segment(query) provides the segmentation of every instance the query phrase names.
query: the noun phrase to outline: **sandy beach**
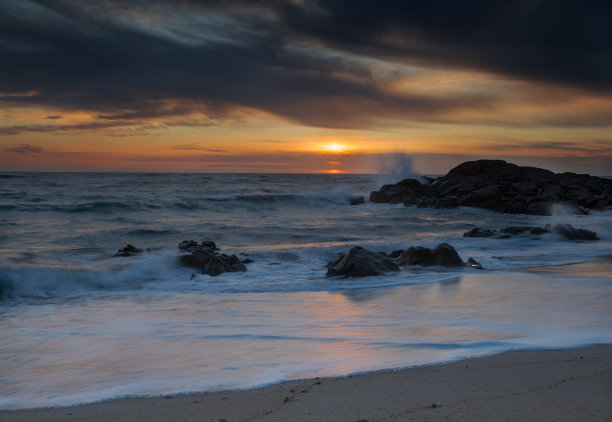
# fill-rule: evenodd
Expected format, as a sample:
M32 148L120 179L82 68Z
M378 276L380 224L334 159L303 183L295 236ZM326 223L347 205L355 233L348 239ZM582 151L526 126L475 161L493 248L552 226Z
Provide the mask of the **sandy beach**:
M393 420L516 421L609 421L612 416L612 345L598 345L592 347L569 350L509 352L493 356L458 361L448 364L380 372L337 378L310 379L283 383L254 390L147 398L129 398L73 407L0 412L1 421L213 421L389 421Z

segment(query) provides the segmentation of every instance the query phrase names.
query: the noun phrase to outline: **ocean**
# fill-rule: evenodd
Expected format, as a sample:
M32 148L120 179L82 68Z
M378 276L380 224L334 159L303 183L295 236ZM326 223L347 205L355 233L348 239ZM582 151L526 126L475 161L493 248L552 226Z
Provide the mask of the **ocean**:
M0 176L0 409L74 405L119 397L250 388L291 379L338 376L376 370L424 365L521 349L565 348L612 342L612 273L593 271L586 275L562 269L612 253L612 209L585 215L568 215L558 208L553 216L508 215L473 208L435 209L367 202L368 195L385 181L374 175L14 173ZM327 262L356 245L386 253L419 245L432 248L443 241L452 244L463 259L476 258L486 269L414 267L379 277L325 279ZM178 265L178 242L214 240L222 252L253 260L246 272L209 277ZM520 225L540 226L562 223L597 232L600 241L569 241L555 233L506 239L463 237L463 233L475 227L496 229ZM134 257L114 257L115 252L128 244L148 250ZM350 205L356 195L367 198L364 204ZM544 266L556 266L560 271L537 271Z

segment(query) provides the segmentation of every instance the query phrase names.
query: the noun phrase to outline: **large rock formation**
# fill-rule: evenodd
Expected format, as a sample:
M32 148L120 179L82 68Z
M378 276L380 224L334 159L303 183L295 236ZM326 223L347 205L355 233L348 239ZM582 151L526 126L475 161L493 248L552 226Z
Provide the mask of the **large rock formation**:
M216 276L225 272L242 272L246 271L246 267L236 255L229 255L217 253L218 249L213 241L205 241L201 243L192 240L182 242L178 245L179 249L190 254L180 256L180 261L183 265L202 270L202 274L207 274L211 276Z
M423 184L415 179L406 179L392 185L384 185L381 189L370 194L370 201L422 206L441 207L472 206L506 213L521 214L551 215L551 205L562 204L572 213L586 213L590 209L599 209L612 206L612 180L587 175L571 173L556 174L550 171L538 168L519 166L500 160L479 160L466 162L454 168L446 175L435 180L429 184Z

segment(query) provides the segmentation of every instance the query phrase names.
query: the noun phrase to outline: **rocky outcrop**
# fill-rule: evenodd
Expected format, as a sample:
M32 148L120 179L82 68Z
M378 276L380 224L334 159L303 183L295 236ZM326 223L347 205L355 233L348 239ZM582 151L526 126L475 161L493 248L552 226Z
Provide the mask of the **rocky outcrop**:
M422 183L415 179L405 179L393 185L384 185L381 189L370 194L370 201L382 203L401 203L426 207L445 207L468 206L515 214L551 215L551 206L562 203L571 213L587 213L589 209L599 209L612 206L612 180L582 174L568 173L557 174L544 169L520 166L500 160L478 160L466 162L452 169L448 174L429 183Z
M351 277L361 277L381 275L388 272L399 271L399 266L394 260L383 253L375 252L365 249L359 246L355 246L346 254L341 254L327 264L328 270L325 278L338 276Z
M193 240L181 242L177 247L182 251L190 253L179 257L179 262L183 265L201 270L202 274L207 274L211 276L216 276L225 272L242 272L246 271L246 267L236 255L230 255L219 253L215 242L211 241L206 241L199 243Z
M417 198L425 194L428 190L428 185L423 185L419 180L413 179L406 179L394 184L389 184L385 185L378 191L371 192L370 197L370 202L385 203L403 203L407 204L418 203Z
M136 247L131 244L128 244L123 248L117 251L114 255L116 257L128 257L140 254L144 252L143 249L136 248Z
M585 229L578 229L568 224L558 224L553 226L547 225L543 227L523 226L513 226L504 228L500 230L493 230L489 229L475 228L463 234L464 237L474 237L478 238L493 237L503 239L508 239L515 236L526 235L536 236L547 233L554 233L559 234L569 240L579 240L594 241L599 240L595 232Z
M452 246L446 243L441 243L434 250L420 246L412 247L406 250L398 250L388 255L382 252L374 252L358 246L351 248L348 254L341 253L327 265L328 269L326 278L338 276L355 277L378 276L386 273L399 271L401 266L448 266L462 267L466 265ZM482 269L480 264L471 258L467 261L469 266Z

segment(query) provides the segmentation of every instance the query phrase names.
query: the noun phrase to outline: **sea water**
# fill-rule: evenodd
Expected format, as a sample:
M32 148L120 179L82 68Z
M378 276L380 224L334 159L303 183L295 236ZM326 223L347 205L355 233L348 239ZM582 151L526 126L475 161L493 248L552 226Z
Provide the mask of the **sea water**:
M25 173L0 174L0 409L78 404L117 397L250 388L289 379L345 375L358 372L435 363L519 349L546 349L612 342L612 275L603 271L584 275L561 271L534 272L534 267L580 263L612 253L612 211L602 211L583 216L566 215L558 208L553 216L506 215L473 208L435 209L367 202L369 191L380 188L380 178L368 175ZM386 253L419 245L432 248L444 241L454 246L464 260L472 256L486 269L413 267L379 277L325 279L327 262L356 245ZM179 265L178 242L189 240L213 240L223 252L252 260L247 271L210 277ZM598 233L599 242L571 242L554 233L508 239L463 237L463 233L475 227L498 229L514 225L541 226L563 222ZM115 252L129 243L148 251L134 257L113 257ZM351 198L365 196L364 204L350 205Z

